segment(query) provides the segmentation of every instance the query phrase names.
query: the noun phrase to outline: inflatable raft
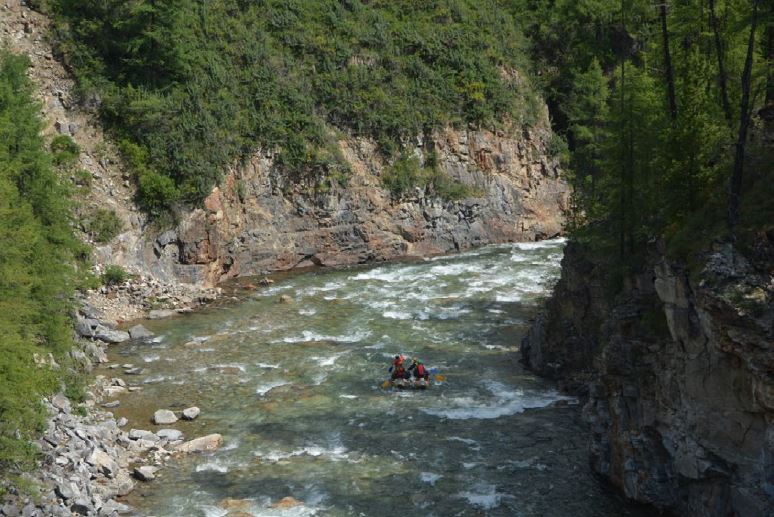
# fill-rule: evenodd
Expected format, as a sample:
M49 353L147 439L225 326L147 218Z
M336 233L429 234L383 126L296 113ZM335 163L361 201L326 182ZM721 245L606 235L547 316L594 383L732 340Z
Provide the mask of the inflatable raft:
M395 389L399 389L403 390L408 389L428 389L430 386L432 384L424 379L415 379L396 379L389 381L389 387Z

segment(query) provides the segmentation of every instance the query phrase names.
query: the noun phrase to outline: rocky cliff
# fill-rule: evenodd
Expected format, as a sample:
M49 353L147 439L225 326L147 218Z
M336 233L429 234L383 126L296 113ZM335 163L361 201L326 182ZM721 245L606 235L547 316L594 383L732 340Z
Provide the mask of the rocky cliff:
M568 245L561 279L544 313L538 318L522 345L523 361L532 369L565 382L567 386L588 396L583 412L591 430L590 449L591 466L631 498L685 515L716 516L770 516L774 505L774 286L771 264L774 235L761 235L764 260L751 262L729 244L718 244L696 265L687 267L666 259L663 252L654 251L640 273L616 287L610 277L610 259L595 255L578 243Z
M342 139L339 144L352 169L345 186L334 183L323 191L279 184L271 156L257 153L249 163L233 169L205 201L204 206L185 214L177 226L164 232L127 233L100 251L105 257L134 268L145 268L160 278L213 286L226 278L315 265L336 266L443 253L491 243L541 239L561 233L569 189L559 175L558 164L546 156L545 143L551 132L539 128L517 133L450 129L434 133L430 142L417 142L414 151L421 162L432 152L444 174L479 194L454 202L431 196L423 187L396 201L383 186L380 178L388 166L371 141L354 138Z
M325 191L283 184L270 152L257 152L249 162L232 168L199 209L180 209L174 225L161 225L148 219L134 203L135 188L131 173L125 169L113 143L104 133L95 111L100 99L78 99L72 78L53 53L47 38L50 21L18 0L8 0L0 6L0 31L12 50L29 55L32 62L30 73L39 90L43 115L49 123L46 134L69 134L81 148L78 167L92 176L88 192L79 192L79 215L83 217L106 207L121 219L123 232L110 242L95 245L98 269L107 264L118 264L143 278L134 296L120 291L111 294L126 301L113 312L126 318L143 314L141 309L125 307L147 298L181 297L159 285L178 286L182 284L213 286L227 278L314 265L340 265L442 253L495 242L530 240L553 236L561 231L569 190L559 173L558 163L550 157L547 148L551 133L546 109L535 117L539 122L529 129L514 127L496 131L473 128L448 128L406 144L423 163L431 154L443 173L481 195L458 201L445 201L419 189L397 202L382 186L381 176L389 166L370 140L342 135L338 146L352 169L345 186L335 182Z

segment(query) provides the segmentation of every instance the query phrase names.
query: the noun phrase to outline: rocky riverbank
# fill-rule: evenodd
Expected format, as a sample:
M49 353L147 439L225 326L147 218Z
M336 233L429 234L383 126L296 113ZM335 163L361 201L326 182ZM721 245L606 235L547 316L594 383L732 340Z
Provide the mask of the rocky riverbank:
M185 441L183 433L173 428L165 428L175 423L179 418L191 420L199 416L200 408L187 408L178 415L167 410L159 410L152 424L161 430L124 429L128 421L124 418L116 419L109 409L118 406L115 395L143 389L121 378L99 375L87 391L83 403L75 404L61 393L44 402L49 414L46 430L34 445L42 452L41 469L26 476L26 484L34 488L30 491L10 494L0 506L0 515L8 517L50 517L75 515L109 517L133 513L131 508L119 500L133 491L137 483L152 481L171 455L211 451L223 444L221 435L209 435ZM103 345L94 342L82 343L82 349L74 352L76 359L88 360L87 353L97 362L107 361ZM132 375L132 365L124 365L124 374ZM121 365L111 365L111 370L120 371ZM135 333L139 335L141 328L135 327Z
M718 243L695 264L689 267L668 259L662 251L654 250L646 266L617 289L611 281L609 258L597 256L575 241L567 246L561 279L543 315L538 318L522 344L523 363L542 374L562 381L568 388L587 396L584 414L590 426L591 466L630 498L684 515L721 517L726 515L769 516L774 503L774 381L774 278L772 274L774 235L763 235L752 255L744 256L729 243Z

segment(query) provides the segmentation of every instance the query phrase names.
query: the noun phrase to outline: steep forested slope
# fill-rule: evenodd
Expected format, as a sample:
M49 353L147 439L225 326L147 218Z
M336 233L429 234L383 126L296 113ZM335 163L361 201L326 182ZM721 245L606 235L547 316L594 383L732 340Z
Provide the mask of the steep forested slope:
M0 244L0 382L0 472L6 474L31 465L36 451L28 440L40 430L44 418L39 396L58 390L68 371L67 353L71 345L70 311L75 277L73 264L80 247L71 233L67 191L60 184L40 134L39 105L32 100L32 90L26 75L27 59L0 51Z
M556 126L566 136L574 193L573 229L557 291L521 346L524 363L587 396L583 414L590 425L591 466L629 497L687 516L770 515L773 490L771 485L774 351L774 108L774 15L771 2L724 0L654 3L630 1L554 1L523 2L538 71L551 102Z
M58 48L79 79L82 96L101 103L101 113L115 133L138 179L140 198L146 209L158 211L179 201L197 201L206 196L226 166L260 148L275 155L280 184L299 181L314 186L331 181L346 182L347 165L335 143L337 130L373 138L386 156L396 156L408 140L449 124L468 123L495 126L506 120L530 122L540 110L525 73L527 69L519 28L501 0L482 3L464 0L427 3L406 1L262 1L248 2L177 0L173 2L137 1L48 0L37 4L56 19Z
M655 4L636 0L597 0L569 1L517 1L532 45L537 72L548 98L556 128L564 134L569 146L568 158L573 175L577 227L593 221L581 231L623 258L631 257L635 264L648 240L666 236L672 250L681 253L728 232L729 224L749 241L757 229L770 224L773 211L772 180L771 126L774 86L772 75L772 8L770 2L723 0ZM749 196L739 204L739 196Z

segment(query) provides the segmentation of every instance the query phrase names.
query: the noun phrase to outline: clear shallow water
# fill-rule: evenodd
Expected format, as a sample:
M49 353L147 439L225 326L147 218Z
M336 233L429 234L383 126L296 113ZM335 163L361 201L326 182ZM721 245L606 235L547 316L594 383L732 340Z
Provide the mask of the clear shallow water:
M323 271L284 277L272 286L254 291L238 302L173 319L146 323L160 336L151 343L132 343L112 348L112 361L143 366L143 375L123 377L144 390L123 397L115 415L129 417L131 427L153 428L149 418L157 408L201 407L199 420L174 424L190 438L218 431L225 436L225 448L212 454L173 460L156 481L140 487L128 500L142 515L223 516L229 513L218 505L224 498L249 499L246 512L258 516L382 516L419 512L426 516L477 515L555 515L592 516L635 515L634 511L604 489L591 475L587 467L585 435L579 425L578 403L519 367L517 348L529 320L558 277L562 241L493 246L455 256L368 268ZM437 367L448 379L424 392L391 392L380 389L392 356L398 352L421 357L429 367ZM305 504L289 509L273 509L270 505L288 495ZM281 295L291 296L293 303L278 303Z

